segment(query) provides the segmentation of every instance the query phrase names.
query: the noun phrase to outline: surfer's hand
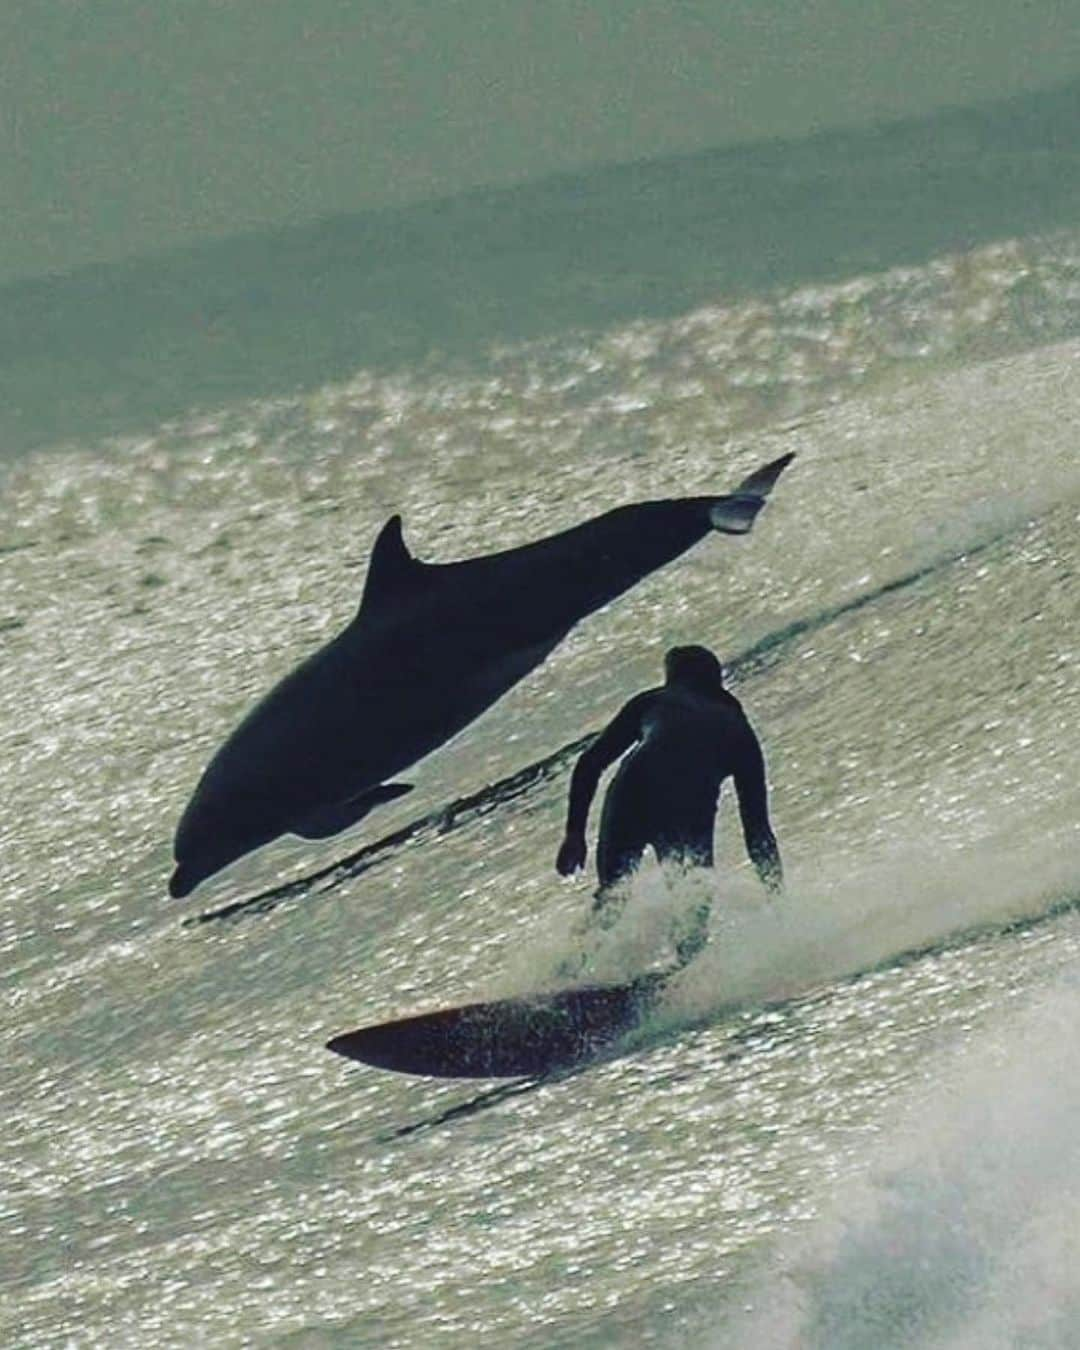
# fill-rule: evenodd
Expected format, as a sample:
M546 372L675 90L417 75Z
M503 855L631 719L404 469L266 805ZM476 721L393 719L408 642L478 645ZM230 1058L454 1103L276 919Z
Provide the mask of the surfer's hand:
M567 876L583 868L586 857L586 846L584 834L568 832L565 837L557 855L556 868L560 875Z

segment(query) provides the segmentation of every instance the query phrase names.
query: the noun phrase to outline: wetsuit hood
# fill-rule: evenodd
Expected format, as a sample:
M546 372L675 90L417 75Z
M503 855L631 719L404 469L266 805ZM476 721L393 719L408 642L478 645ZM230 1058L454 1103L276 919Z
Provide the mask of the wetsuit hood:
M692 645L670 648L665 657L665 671L667 683L688 689L704 697L719 698L726 694L721 663L711 651L701 646Z

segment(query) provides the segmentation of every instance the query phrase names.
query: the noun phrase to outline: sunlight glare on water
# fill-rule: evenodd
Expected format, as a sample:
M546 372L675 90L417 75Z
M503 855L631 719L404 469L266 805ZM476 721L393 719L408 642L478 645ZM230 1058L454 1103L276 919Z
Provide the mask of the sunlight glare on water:
M504 344L469 366L447 359L194 415L122 442L60 445L7 468L0 621L7 664L0 713L8 780L0 938L10 1011L2 1032L4 1327L7 1344L588 1345L627 1339L767 1344L757 1315L818 1329L804 1344L859 1345L849 1253L873 1285L890 1254L891 1201L872 1200L866 1220L831 1220L834 1199L885 1156L901 1105L914 1112L935 1076L942 1119L957 1123L985 1089L948 1076L965 1047L1018 1083L1020 1054L1002 1028L1012 1008L1071 1007L1065 973L1078 953L1075 915L1044 916L1080 895L1077 830L1080 347L1075 339L1006 354L1018 287L1060 326L1075 314L1076 238L1002 244L917 267L585 333ZM507 805L402 845L355 879L237 922L182 927L180 920L347 853L354 839L268 847L177 905L164 899L172 828L205 759L256 696L351 617L376 528L396 510L419 557L456 558L535 538L627 500L725 490L754 466L790 449L799 456L749 539L712 539L581 626L544 665L467 733L414 771L416 792L356 832L370 839L599 727L630 693L656 681L667 644L704 641L734 663L736 688L765 742L790 889L782 905L767 905L746 869L730 802L723 816L711 945L671 990L657 1021L627 1055L531 1088L401 1078L334 1059L322 1046L335 1031L413 1009L544 986L578 941L590 883L560 883L552 868L565 806L565 769ZM666 941L686 894L650 866L591 957L605 978L635 973ZM811 1262L813 1280L761 1315L774 1270ZM946 1131L934 1161L968 1195L963 1152ZM821 1223L840 1234L829 1254L805 1255ZM958 1306L927 1293L936 1336ZM1019 1239L998 1223L984 1239L1007 1253ZM957 944L956 934L1016 925Z

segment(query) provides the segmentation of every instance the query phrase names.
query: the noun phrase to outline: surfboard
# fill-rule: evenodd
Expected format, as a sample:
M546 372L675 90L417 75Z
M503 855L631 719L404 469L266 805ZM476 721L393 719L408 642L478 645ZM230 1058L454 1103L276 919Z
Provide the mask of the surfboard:
M635 1029L644 1020L661 995L669 975L657 971L627 983L585 986L552 992L459 1005L366 1026L334 1037L326 1045L331 1052L374 1066L403 1073L440 1077L481 1078L539 1076L591 1060Z

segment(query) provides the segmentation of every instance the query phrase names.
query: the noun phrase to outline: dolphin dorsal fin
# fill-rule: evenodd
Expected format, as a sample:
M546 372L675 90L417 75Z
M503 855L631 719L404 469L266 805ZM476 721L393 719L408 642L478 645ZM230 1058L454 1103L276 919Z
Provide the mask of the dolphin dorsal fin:
M425 565L409 553L402 534L402 517L396 513L382 527L372 548L359 614L369 613L374 609L399 601L410 593L424 573Z

